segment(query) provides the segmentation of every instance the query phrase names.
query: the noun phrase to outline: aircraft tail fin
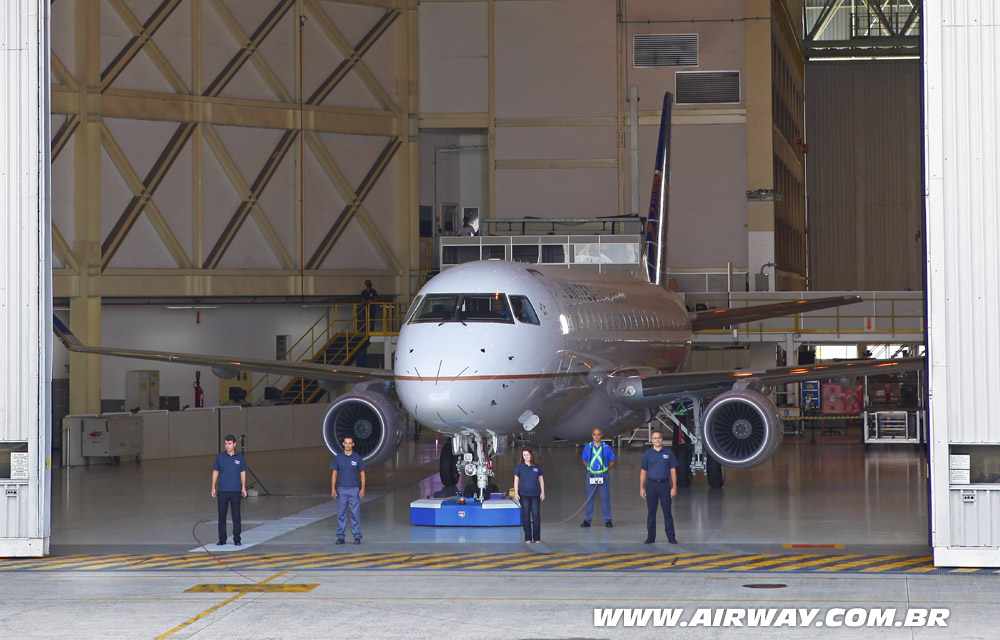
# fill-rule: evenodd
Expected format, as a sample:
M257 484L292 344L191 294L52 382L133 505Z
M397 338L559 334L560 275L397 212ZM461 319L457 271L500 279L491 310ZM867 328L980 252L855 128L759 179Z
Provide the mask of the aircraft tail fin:
M647 267L649 281L657 285L664 285L667 260L667 235L669 212L670 155L671 139L671 118L673 99L672 93L666 91L663 98L654 174L652 184L650 204L645 231Z

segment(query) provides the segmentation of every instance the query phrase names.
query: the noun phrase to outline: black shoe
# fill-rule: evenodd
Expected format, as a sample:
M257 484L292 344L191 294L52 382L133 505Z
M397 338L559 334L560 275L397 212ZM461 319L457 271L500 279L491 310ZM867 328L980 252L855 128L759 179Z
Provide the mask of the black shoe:
M605 522L605 527L608 528L613 528L614 526L612 521L610 520L609 520Z
M345 540L342 538L337 538L336 540L336 544L339 545L341 545L345 544Z
M242 544L240 540L235 540L234 543L235 546L242 546Z
M676 537L668 537L668 542L671 544L678 544L678 539L677 541Z
M655 543L655 539L649 538L648 538L644 540L644 544L651 544Z
M220 540L215 544L218 546L222 546L226 545L226 541L224 540Z
M585 520L581 523L580 527L583 528L589 528L591 525L590 521L586 520Z
M356 545L360 545L362 543L362 539L360 538L355 538L353 543Z

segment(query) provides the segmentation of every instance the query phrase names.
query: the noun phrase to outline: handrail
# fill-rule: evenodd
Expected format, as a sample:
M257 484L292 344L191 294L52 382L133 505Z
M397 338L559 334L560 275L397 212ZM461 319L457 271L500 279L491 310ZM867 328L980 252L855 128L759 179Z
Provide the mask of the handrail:
M296 362L309 361L325 364L343 364L351 360L370 337L395 335L398 331L402 312L400 305L392 302L373 302L368 303L333 304L327 307L324 312L286 351L287 360ZM262 386L280 386L285 391L298 381L299 387L295 401L302 402L311 399L320 391L319 386L306 398L306 378L298 376L263 374L251 386L247 394L249 398ZM327 353L330 347L338 338L342 338L342 344L334 354ZM357 341L358 336L364 340Z

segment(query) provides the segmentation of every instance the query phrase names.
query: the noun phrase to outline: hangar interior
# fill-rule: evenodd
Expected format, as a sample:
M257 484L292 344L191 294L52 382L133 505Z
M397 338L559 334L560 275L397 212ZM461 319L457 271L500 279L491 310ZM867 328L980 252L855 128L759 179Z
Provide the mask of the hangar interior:
M477 222L480 238L570 236L607 216L644 216L652 189L661 94L673 91L667 286L683 294L689 311L776 303L819 292L856 293L862 300L847 307L698 333L686 370L763 369L860 357L925 354L920 3L827 1L485 0L54 0L51 6L52 295L55 312L86 344L390 368L400 323L417 290L448 263L446 253L468 222ZM70 353L57 343L52 353L52 547L195 547L211 537L215 522L205 485L222 433L237 433L255 472L245 510L246 538L266 548L330 544L334 523L321 416L339 392L301 378L260 375L218 379L208 368ZM927 549L929 534L926 380L916 374L777 385L769 391L784 416L785 442L774 458L752 469L728 469L723 489L712 489L697 475L673 507L682 545L840 545ZM440 489L438 459L445 440L410 420L403 443L389 461L371 470L371 491L363 507L367 542L389 545L479 542L487 550L520 543L519 529L432 529L409 526L407 505ZM579 531L578 443L552 441L543 431L522 438L539 446L550 489L544 517L545 541L554 547L596 548L639 541L644 506L633 486L647 432L625 433L615 440L621 459L612 490L615 528ZM92 430L100 422L140 425L122 455L99 455ZM497 476L506 491L515 453L498 458ZM371 280L379 296L362 307L363 281Z

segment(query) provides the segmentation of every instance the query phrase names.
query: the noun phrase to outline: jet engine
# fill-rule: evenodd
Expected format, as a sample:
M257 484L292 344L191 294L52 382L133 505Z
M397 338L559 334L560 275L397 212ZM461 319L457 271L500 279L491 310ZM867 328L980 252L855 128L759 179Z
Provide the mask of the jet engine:
M394 400L386 394L379 391L357 388L335 399L324 418L323 425L323 435L326 446L334 454L342 453L342 440L348 436L353 438L356 451L367 464L376 464L384 461L396 452L403 435L403 416Z
M703 414L704 444L711 456L724 465L739 468L748 468L761 463L773 455L782 441L783 428L775 406L769 398L757 391L749 389L727 391L713 399Z

